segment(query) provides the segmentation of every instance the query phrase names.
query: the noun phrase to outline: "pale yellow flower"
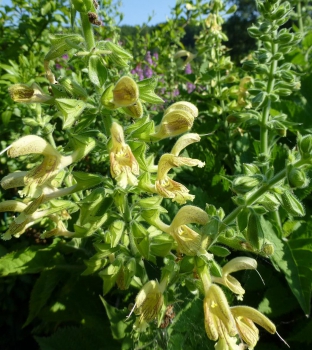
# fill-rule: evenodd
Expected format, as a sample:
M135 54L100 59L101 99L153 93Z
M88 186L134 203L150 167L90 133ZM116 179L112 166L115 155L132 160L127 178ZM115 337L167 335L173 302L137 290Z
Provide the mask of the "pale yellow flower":
M237 329L240 336L243 341L247 344L249 349L253 349L256 345L259 339L259 332L257 328L254 323L258 324L270 333L273 334L276 332L276 328L274 324L265 316L262 313L255 309L247 306L235 306L230 308L233 316L235 320Z
M223 266L222 271L222 277L218 277L212 276L212 281L223 285L227 287L234 293L240 295L244 295L245 291L238 280L229 274L237 271L249 269L257 269L257 260L247 257L238 257L231 260Z
M165 110L164 115L159 125L155 129L155 133L151 135L151 139L156 139L158 140L179 135L188 131L193 127L194 120L198 115L198 110L196 106L191 103L185 101L181 101L173 104Z
M25 84L15 84L9 87L9 93L11 97L15 102L26 103L47 103L53 100L53 97L44 93L41 89L37 84L33 83L30 87Z
M155 189L158 194L165 198L171 198L173 202L175 201L180 204L185 204L189 200L194 200L194 195L189 194L189 190L183 185L173 180L168 176L168 172L174 167L187 166L195 166L202 167L206 164L199 160L185 157L180 157L179 154L185 147L194 142L198 142L200 138L198 134L187 134L179 138L179 139L174 146L171 153L166 154L162 155L159 161L157 175L155 183Z
M47 194L54 190L51 182L62 169L86 155L95 145L95 141L87 142L81 145L81 147L74 150L71 155L65 156L62 155L44 139L35 135L28 135L19 139L0 153L7 151L9 157L15 158L15 157L32 154L36 154L43 155L44 158L40 164L27 172L17 172L8 175L1 180L1 185L4 189L15 187L26 186L20 194L31 197L37 197L42 193Z
M112 177L116 179L117 182L120 187L125 188L129 184L135 187L138 183L136 176L139 175L139 165L134 156L129 145L125 143L123 129L118 123L114 122L111 128L112 142L112 146L110 150L110 169Z
M179 210L172 222L170 226L163 226L162 228L165 232L170 234L175 240L178 246L178 249L181 253L192 256L197 255L201 248L201 235L187 226L185 225L192 223L203 225L208 222L208 214L200 208L194 206L186 205Z

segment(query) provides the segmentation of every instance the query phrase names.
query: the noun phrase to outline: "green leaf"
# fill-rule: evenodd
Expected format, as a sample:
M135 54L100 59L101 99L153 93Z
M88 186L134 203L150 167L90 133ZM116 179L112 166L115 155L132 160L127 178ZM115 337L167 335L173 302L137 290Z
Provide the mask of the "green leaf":
M116 308L108 304L105 300L105 299L100 296L100 298L104 306L111 325L111 328L114 339L124 339L132 330L131 324L129 322L125 322L127 317L129 313L128 309L119 310Z
M97 55L92 55L89 59L88 73L89 75L90 81L95 85L100 88L102 87L107 79L108 73L106 67L105 67L103 58Z
M220 257L225 257L231 254L230 250L227 249L227 248L220 246L214 245L208 249L213 254Z
M37 279L35 284L31 293L30 302L29 304L30 306L29 314L27 319L23 326L24 327L28 325L39 313L43 306L45 306L53 291L62 277L61 271L53 270L48 271L43 271L38 279Z
M275 251L271 258L274 265L277 269L283 272L290 288L292 291L305 314L309 315L310 311L311 283L312 275L310 269L307 268L311 265L311 261L299 259L302 252L302 250L295 252L297 246L295 242L289 242L280 240L276 235L270 222L265 221L264 229L266 233L266 237L274 246ZM312 252L310 256L311 260L312 258ZM292 248L293 245L295 249Z
M57 250L56 245L57 244L53 244L47 248L43 248L36 246L30 246L25 249L20 251L12 252L4 256L0 260L0 276L17 275L33 273L37 273L43 270L56 267L56 266L64 263L64 259Z

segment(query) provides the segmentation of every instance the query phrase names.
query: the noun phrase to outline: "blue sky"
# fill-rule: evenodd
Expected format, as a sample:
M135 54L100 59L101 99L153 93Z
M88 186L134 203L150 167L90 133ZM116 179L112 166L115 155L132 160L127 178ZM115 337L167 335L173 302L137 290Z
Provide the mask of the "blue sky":
M142 24L147 22L148 17L154 13L152 20L148 23L152 25L167 21L166 20L166 17L170 17L170 10L175 6L176 0L122 0L123 5L119 10L124 13L124 18L121 24L125 24L132 25Z
M128 25L140 25L147 22L149 16L150 16L154 13L152 20L148 23L151 25L157 24L166 21L166 17L170 17L170 10L175 6L176 0L122 0L122 5L120 8L120 12L123 12L124 18L121 24ZM9 4L12 2L9 0L0 0L1 5Z

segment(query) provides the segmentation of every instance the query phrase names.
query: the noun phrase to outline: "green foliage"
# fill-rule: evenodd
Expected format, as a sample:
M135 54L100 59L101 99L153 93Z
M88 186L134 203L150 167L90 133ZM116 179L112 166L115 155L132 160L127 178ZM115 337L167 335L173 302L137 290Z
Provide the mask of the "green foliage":
M3 239L11 239L0 244L1 310L0 326L18 330L19 340L14 340L13 334L0 339L3 348L17 348L25 340L42 349L83 349L108 347L112 349L206 349L236 347L236 342L244 342L252 349L258 336L252 327L249 336L237 324L244 318L246 327L256 320L264 329L275 331L270 321L250 308L235 321L232 306L249 305L271 318L280 333L293 348L308 347L312 341L309 322L312 277L311 200L312 130L311 117L311 8L308 1L259 0L255 1L177 1L169 20L154 27L117 27L115 21L123 17L111 0L102 1L99 7L93 1L47 1L12 1L12 7L1 6L0 43L0 121L1 155L0 229ZM280 348L280 341L261 332L257 348ZM264 284L254 270L257 265Z

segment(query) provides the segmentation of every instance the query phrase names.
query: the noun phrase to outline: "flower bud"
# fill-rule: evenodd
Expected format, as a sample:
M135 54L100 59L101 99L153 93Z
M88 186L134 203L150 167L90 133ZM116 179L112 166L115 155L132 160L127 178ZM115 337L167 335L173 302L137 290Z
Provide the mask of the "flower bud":
M262 180L262 176L260 175L254 175L252 176L240 176L235 178L232 183L232 190L237 193L243 194L248 192L260 184L261 184Z
M281 203L283 207L290 215L295 216L304 216L305 214L305 210L302 204L297 198L296 196L289 191L286 190L280 197Z
M302 137L300 135L298 138L298 144L300 153L302 157L303 158L310 158L312 154L312 135L306 135Z
M300 169L292 168L288 174L288 180L291 187L298 188L303 188L307 186L309 182L304 171L305 170Z

